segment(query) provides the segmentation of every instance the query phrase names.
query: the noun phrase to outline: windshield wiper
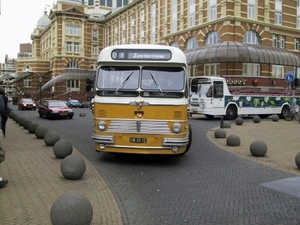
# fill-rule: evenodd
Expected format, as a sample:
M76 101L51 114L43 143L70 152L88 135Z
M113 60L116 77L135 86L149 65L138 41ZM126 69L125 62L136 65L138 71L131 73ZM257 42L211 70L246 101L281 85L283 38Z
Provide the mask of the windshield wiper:
M124 80L117 88L115 92L118 92L119 89L122 89L128 80L134 72L133 70Z
M161 89L156 80L154 76L149 69L149 72L156 86L160 91L162 93L163 93L162 89Z

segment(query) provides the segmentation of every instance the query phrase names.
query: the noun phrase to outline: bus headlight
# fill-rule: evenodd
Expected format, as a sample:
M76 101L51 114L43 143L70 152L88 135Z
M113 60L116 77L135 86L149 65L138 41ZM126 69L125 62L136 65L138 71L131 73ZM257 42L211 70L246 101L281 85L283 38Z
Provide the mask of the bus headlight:
M106 128L106 123L104 121L100 121L98 124L98 127L100 131L104 131Z
M173 130L173 132L178 133L181 131L181 125L177 123L175 123L172 128Z

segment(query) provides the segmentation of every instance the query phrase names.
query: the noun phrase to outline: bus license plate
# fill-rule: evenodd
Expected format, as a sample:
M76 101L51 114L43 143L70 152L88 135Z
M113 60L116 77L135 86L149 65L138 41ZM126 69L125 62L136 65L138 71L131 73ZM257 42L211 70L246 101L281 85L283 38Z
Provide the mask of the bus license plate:
M147 138L130 138L130 143L147 143Z

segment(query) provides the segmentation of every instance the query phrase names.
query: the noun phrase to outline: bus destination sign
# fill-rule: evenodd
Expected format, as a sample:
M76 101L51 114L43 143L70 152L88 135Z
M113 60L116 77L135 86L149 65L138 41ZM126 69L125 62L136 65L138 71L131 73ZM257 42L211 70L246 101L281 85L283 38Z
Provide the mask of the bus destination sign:
M170 60L172 55L170 51L168 50L164 50L142 49L144 50L138 49L140 50L132 49L117 49L112 51L112 59L117 60L132 60L151 61L166 61Z

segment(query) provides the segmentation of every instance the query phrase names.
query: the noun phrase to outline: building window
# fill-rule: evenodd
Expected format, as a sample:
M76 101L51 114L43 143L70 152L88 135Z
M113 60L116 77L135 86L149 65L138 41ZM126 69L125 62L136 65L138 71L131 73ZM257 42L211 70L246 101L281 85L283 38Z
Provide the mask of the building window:
M260 76L260 66L259 64L245 63L243 65L243 75L250 76Z
M195 0L189 0L189 25L190 27L195 26Z
M66 51L68 52L72 52L72 42L67 42L66 47Z
M244 37L243 42L243 43L256 44L260 44L260 42L256 31L250 30L251 31L247 31Z
M210 20L215 20L217 17L217 0L209 0L209 4L210 10L209 9L210 15Z
M67 90L70 91L79 91L80 89L80 81L78 80L67 80Z
M98 29L93 29L92 32L92 37L93 41L97 41L98 39Z
M77 62L71 61L73 62L69 62L67 65L67 68L74 69L79 69L79 66Z
M32 84L31 77L28 77L24 79L23 80L24 87L28 88L32 86Z
M218 33L215 31L213 31L209 33L208 34L206 38L205 45L208 45L218 43L220 42L220 38Z
M198 47L198 43L196 38L194 37L190 37L187 41L185 46L185 50L190 49L196 48Z
M141 40L140 38L140 43L144 43L145 29L145 20L144 22L145 18L145 14L144 9L141 9L140 14L140 22L141 20L140 29L140 36Z
M176 32L177 30L177 20L178 22L177 15L177 0L172 0L172 17L171 28L171 32Z
M100 0L100 6L103 6L112 7L112 0Z
M73 44L74 50L74 52L79 53L80 51L80 43L75 43Z
M94 0L88 0L88 4L89 6L93 6L94 4Z
M280 48L283 48L284 50L285 46L285 36L280 36Z
M248 0L248 18L253 19L255 19L255 0Z
M151 44L157 43L156 42L156 3L153 3L151 6Z
M275 3L275 24L283 25L282 24L282 0L276 0Z
M70 24L66 25L66 33L67 35L80 36L80 28L79 26L69 25Z
M284 66L274 65L272 67L272 76L274 77L283 78L285 77L284 72Z
M171 46L179 48L179 46L178 42L175 41L171 43L170 46Z
M98 45L93 45L92 48L92 55L98 55Z
M272 47L277 47L278 43L277 45L277 35L275 34L273 34L272 43Z
M296 25L299 30L300 28L300 0L297 0L297 12Z
M299 49L299 38L295 38L294 49L294 50L298 51Z
M204 67L204 74L207 76L220 76L220 64L205 64Z

